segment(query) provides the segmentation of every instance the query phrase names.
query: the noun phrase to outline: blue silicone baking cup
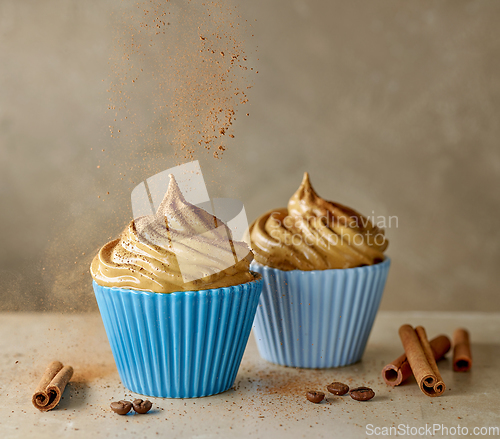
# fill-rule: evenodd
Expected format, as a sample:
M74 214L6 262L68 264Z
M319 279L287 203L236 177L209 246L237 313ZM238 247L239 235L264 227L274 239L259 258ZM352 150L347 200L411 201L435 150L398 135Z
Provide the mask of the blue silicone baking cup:
M376 265L345 269L335 269L311 271L283 271L262 265L254 261L250 268L262 274L264 285L254 323L254 333L260 354L265 360L282 365L306 368L324 368L345 366L361 360L381 299L386 281L391 260L387 258L382 262Z
M136 393L149 396L173 398L186 398L208 396L226 391L233 385L248 340L262 288L262 280L259 276L256 280L243 284L225 288L164 294L127 289L102 287L93 281L94 292L120 377L125 387Z

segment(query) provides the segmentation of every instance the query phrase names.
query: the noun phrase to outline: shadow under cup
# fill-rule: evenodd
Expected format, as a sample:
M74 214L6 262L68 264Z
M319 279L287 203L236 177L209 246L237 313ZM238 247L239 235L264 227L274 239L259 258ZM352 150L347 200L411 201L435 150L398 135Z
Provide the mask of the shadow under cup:
M259 351L262 357L268 361L287 366L309 368L324 368L344 366L357 362L362 358L382 296L391 260L387 258L382 262L375 265L344 269L305 271L299 270L285 271L264 266L254 261L250 268L262 274L264 285L254 323L254 333Z
M244 284L224 288L163 294L120 288L111 288L100 286L94 280L93 285L98 305L119 374L124 386L134 392L149 396L175 398L185 398L206 396L224 392L233 385L248 340L262 288L262 280L258 274L255 280Z

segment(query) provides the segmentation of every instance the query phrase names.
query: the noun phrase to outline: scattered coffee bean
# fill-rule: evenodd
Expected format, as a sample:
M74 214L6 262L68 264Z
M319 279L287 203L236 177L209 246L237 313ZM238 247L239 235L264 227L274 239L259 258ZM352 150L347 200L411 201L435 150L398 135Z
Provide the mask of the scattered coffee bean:
M133 404L128 401L122 400L119 401L110 403L110 406L113 412L114 412L120 415L124 415L128 413L131 409Z
M135 411L139 414L144 414L148 412L152 407L152 404L149 400L135 399L132 404Z
M306 398L311 402L315 403L319 403L325 398L325 394L322 392L312 391L308 391L306 394Z
M359 388L351 389L350 392L350 396L354 399L358 401L367 401L373 398L375 395L374 391L370 388L366 387L357 387Z
M341 396L346 394L349 390L349 386L343 383L337 382L333 382L327 386L327 390L331 393L335 395Z

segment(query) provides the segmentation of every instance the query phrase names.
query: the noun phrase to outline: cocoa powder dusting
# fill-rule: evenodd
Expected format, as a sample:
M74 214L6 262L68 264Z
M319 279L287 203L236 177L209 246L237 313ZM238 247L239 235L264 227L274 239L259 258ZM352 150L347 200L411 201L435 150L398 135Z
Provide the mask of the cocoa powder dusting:
M226 142L235 136L231 133L238 106L248 103L247 90L252 87L248 74L254 70L249 67L242 34L249 26L230 2L188 2L154 1L138 1L129 7L123 5L121 15L115 17L115 50L109 61L113 72L108 90L109 96L108 112L111 116L110 132L112 137L133 142L141 142L148 153L163 153L169 144L179 159L195 159L201 152L211 153L219 159L227 148Z
M276 370L262 371L257 373L259 380L259 390L265 394L298 398L302 398L306 389L316 389L325 391L327 385L331 382L332 378L339 375L327 370L301 369L288 368L284 370ZM352 382L353 378L344 374L340 374L346 382Z

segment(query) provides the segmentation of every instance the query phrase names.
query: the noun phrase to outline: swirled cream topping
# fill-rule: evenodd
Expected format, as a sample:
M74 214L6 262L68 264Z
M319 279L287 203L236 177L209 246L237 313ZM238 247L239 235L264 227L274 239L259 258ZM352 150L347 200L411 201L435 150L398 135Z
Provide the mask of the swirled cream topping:
M91 274L95 281L101 286L128 288L160 293L209 289L232 286L254 280L254 276L249 270L249 265L253 258L253 254L245 243L232 241L230 229L216 217L202 209L187 202L181 192L172 174L168 190L155 215L141 217L130 222L119 238L104 245L91 263ZM237 255L244 256L241 260Z
M348 268L375 264L384 260L383 252L389 246L383 230L374 225L371 221L354 210L338 203L327 201L317 195L310 183L307 171L299 188L290 199L287 208L280 208L266 213L253 222L249 230L249 238L256 261L264 265L283 270L318 270L340 268Z

